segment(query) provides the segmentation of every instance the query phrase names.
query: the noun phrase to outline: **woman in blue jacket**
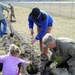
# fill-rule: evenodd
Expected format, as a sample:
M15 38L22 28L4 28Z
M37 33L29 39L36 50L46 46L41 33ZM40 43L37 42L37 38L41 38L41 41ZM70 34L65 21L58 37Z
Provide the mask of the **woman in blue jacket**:
M35 34L34 33L34 32L33 28L35 23L37 26L37 36L36 34L35 38L33 38L31 42L32 44L36 42L38 39L40 42L40 51L42 51L42 38L46 33L50 33L52 29L53 21L52 17L47 13L45 11L38 9L40 8L34 7L36 8L33 8L31 12L28 16L28 23L30 30L31 35ZM47 51L44 52L47 53Z

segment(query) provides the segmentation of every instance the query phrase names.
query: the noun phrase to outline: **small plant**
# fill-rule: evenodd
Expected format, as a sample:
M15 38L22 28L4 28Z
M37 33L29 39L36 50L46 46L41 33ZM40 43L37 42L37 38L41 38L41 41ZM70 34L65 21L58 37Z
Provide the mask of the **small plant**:
M14 34L14 39L16 39L17 38Z
M20 48L20 42L16 41L15 44L16 45Z
M58 55L59 56L55 56L55 61L59 64L62 60L62 58Z
M36 66L32 63L28 65L27 68L26 68L28 73L31 74L37 74L38 70L37 66Z
M20 46L20 42L16 41L15 42L14 44L20 48L20 51L22 51Z

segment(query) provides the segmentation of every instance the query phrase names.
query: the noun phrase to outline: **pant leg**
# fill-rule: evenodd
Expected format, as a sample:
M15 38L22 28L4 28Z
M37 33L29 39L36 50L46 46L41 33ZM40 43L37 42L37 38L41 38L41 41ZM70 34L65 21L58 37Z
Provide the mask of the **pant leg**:
M39 41L40 51L42 51L42 37ZM40 28L38 26L37 28L37 33L39 33L40 32Z
M7 31L7 23L5 19L3 19L4 20L1 20L2 25L3 23L3 33L6 33Z
M16 75L21 75L20 71L21 67L21 63L20 62L17 66L18 70L18 74Z
M0 37L2 37L3 33L2 32L1 21L0 19Z
M12 21L12 14L10 12L10 21Z
M13 11L12 14L13 18L15 18L15 15Z
M49 26L47 29L45 36L47 33L50 33L52 29L52 26ZM48 55L48 48L44 48L46 49L42 49L43 53L47 55Z
M0 72L1 72L3 67L3 63L0 63Z

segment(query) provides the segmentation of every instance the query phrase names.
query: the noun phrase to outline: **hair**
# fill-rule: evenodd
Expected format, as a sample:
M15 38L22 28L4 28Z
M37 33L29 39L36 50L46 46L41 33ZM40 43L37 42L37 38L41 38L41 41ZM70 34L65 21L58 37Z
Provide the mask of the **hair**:
M54 37L49 33L47 33L43 38L42 43L43 41L43 46L45 47L51 42L55 42L56 41L55 37Z
M11 44L9 47L9 53L14 56L17 52L18 53L20 54L21 52L20 48L14 44Z
M33 19L36 20L37 20L38 17L40 13L41 13L39 8L35 7L34 9L33 7L31 14Z

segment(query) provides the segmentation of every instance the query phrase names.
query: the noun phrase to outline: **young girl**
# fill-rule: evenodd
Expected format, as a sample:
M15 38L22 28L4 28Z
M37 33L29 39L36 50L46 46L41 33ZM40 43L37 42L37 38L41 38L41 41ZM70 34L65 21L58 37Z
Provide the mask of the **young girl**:
M19 46L18 48L16 45L12 44L9 46L9 53L6 55L4 55L0 56L0 63L3 63L3 66L2 71L3 75L20 75L20 71L19 64L21 64L28 65L30 62L25 61L19 58L18 59L20 52Z

